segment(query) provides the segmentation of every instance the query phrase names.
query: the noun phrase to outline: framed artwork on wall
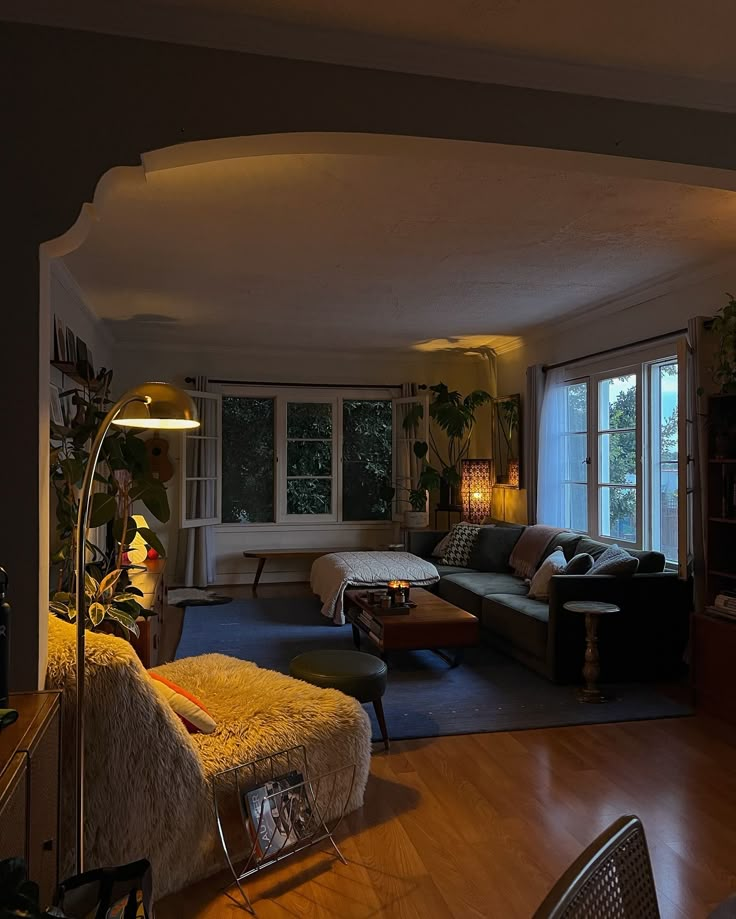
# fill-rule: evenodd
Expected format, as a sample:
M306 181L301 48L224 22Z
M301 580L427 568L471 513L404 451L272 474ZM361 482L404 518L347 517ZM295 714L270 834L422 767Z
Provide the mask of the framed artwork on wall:
M492 405L492 434L494 465L494 485L517 489L521 487L521 395L517 394L494 398Z
M66 332L63 324L59 316L54 316L54 354L55 360L62 362L66 362Z
M66 331L66 361L75 364L77 363L77 356L76 339L73 332L67 328Z

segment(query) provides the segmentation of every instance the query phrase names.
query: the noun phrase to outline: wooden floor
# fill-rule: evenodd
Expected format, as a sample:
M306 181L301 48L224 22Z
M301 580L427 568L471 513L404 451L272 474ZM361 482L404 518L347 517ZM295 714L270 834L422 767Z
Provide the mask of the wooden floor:
M390 753L375 752L364 807L347 819L338 838L349 865L343 865L325 850L283 862L247 886L260 918L321 917L336 919L379 917L528 919L555 879L590 840L620 814L639 814L646 828L663 919L699 919L736 888L736 733L718 722L698 717L642 722L450 737L393 743ZM233 917L246 914L219 891L229 879L224 873L160 902L156 919Z

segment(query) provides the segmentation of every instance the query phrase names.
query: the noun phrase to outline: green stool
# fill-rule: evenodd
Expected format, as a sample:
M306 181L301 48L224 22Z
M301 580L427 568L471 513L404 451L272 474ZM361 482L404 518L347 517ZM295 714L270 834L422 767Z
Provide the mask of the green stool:
M378 720L385 748L389 750L389 741L382 703L382 698L387 686L387 664L374 655L359 651L347 650L323 650L303 653L292 659L290 663L290 675L295 678L322 688L336 689L356 699L362 703L372 703Z

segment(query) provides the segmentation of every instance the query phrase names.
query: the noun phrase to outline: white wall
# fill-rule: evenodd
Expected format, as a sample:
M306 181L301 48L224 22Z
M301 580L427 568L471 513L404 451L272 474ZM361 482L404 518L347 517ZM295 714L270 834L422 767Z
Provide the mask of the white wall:
M213 351L151 350L142 347L134 350L121 349L116 353L117 381L121 390L149 379L160 379L190 388L185 382L185 377L203 374L212 379L255 382L366 385L387 386L409 381L430 384L442 381L464 393L475 388L488 388L491 384L488 360L480 353L420 352L340 353L325 351L278 352L249 352L243 349ZM223 525L217 528L217 584L249 583L253 580L256 563L241 556L246 548L379 546L394 541L398 537L393 523L360 526L343 524L274 526L270 525ZM172 567L176 551L178 518L178 464L181 448L181 436L170 437L170 455L177 469L177 474L168 486L173 521L166 528L150 521L166 544ZM308 564L292 560L268 562L262 581L308 580ZM481 423L477 440L476 455L487 455L490 443L487 423Z
M526 367L536 363L551 364L586 356L605 349L621 347L655 336L662 335L684 328L691 317L712 315L726 303L726 291L736 291L736 256L681 280L640 294L629 302L611 303L591 316L579 315L547 326L525 340L520 348L498 356L498 388L500 394L521 392L524 400ZM526 522L526 493L522 491L496 496L505 500L507 506L496 504L495 512L506 519Z

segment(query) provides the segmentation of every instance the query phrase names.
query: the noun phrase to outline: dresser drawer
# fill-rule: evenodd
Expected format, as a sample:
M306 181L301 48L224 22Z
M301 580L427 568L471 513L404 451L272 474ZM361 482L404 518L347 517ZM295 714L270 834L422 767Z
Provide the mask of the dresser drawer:
M6 765L0 777L0 860L15 857L28 858L27 816L28 788L28 759L26 754L21 752L14 755Z

